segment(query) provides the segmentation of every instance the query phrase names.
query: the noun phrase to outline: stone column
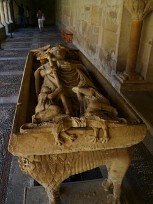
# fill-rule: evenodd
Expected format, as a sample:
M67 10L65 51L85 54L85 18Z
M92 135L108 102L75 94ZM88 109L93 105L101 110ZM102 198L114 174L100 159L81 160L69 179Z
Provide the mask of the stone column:
M7 0L7 7L8 15L8 19L9 23L13 23L11 15L10 4L10 0Z
M0 0L0 12L1 22L4 26L6 24L5 21L4 13L3 4L3 0Z
M7 4L7 0L4 0L3 3L4 10L5 20L7 24L9 24L9 20L8 11Z
M1 16L2 13L1 8L1 4L2 2L0 0L0 28L4 27L2 23L2 16L1 18L2 14Z
M145 0L147 1L141 0L124 0L124 5L130 13L131 15L131 29L129 42L129 46L127 62L125 73L126 79L130 80L134 80L142 78L136 74L135 69L136 69L137 59L140 41L141 34L143 21L145 17L153 8L152 6L153 2L152 0Z
M4 27L1 21L1 14L0 16L0 28ZM1 9L0 12L1 13Z
M0 0L0 45L1 43L6 37L6 30L4 26L5 26L5 22L4 19L5 21L4 17L3 4L2 0Z
M5 27L6 34L8 34L8 26L5 19L4 8L3 4L3 0L0 0L0 11L1 21L2 23Z

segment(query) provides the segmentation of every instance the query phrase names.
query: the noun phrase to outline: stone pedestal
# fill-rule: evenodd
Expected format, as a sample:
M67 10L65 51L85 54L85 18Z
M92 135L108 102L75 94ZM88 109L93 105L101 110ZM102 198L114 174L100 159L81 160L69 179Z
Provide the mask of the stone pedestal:
M153 90L153 83L149 82L146 81L142 79L128 80L125 79L123 73L118 73L116 74L115 74L113 78L114 84L115 89L119 91L119 92L126 91L146 91Z

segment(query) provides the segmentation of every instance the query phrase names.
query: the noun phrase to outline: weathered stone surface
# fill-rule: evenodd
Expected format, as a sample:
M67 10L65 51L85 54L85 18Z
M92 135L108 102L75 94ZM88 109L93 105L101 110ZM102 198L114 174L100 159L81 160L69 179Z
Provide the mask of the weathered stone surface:
M9 149L14 155L21 156L19 161L21 169L26 173L31 175L37 181L44 186L48 194L50 202L53 203L59 199L59 188L62 181L74 174L88 170L105 164L110 166L108 179L104 180L103 185L105 189L109 190L110 186L114 186L113 194L111 195L111 199L118 203L120 199L120 193L121 183L129 165L131 160L132 146L144 139L146 131L145 125L141 123L138 117L124 118L124 113L118 114L117 109L111 105L109 100L98 91L89 76L85 68L79 60L77 52L61 45L56 47L51 47L47 46L33 50L29 53L23 79L15 118L9 146ZM40 75L44 81L40 84ZM36 58L43 64L36 63ZM26 149L27 152L20 152Z
M26 51L27 50L23 51L25 50L20 51L22 50L18 51L14 51L13 53L15 58L16 57L25 57L28 52L28 50ZM4 52L0 52L0 57L3 58L5 57L6 58L12 57L12 51L2 51Z
M0 84L0 96L3 97L14 95L18 95L21 81L22 75L3 75L3 77L1 77Z
M133 70L135 69L136 73L140 75L142 80L142 78L148 82L153 82L153 73L152 69L153 59L152 55L153 51L152 40L152 24L153 20L152 9L152 2L153 1L149 0L144 3L144 1L127 1L115 1L111 0L107 1L102 1L98 0L94 1L83 1L79 0L76 2L72 2L68 1L66 5L64 0L57 0L56 15L57 19L57 23L61 30L64 28L68 28L71 32L75 33L73 40L73 42L81 51L96 67L109 81L119 92L121 85L117 86L118 80L114 75L117 72L123 72L126 70L126 66L128 53L130 53L131 57L136 59L134 52L135 48L134 47L128 50L129 46L130 33L131 27L131 18L136 22L144 19L143 27L142 31L138 30L138 34L141 34L141 39L138 43L139 45L139 51L136 63L134 61ZM109 61L106 57L105 59L101 58L101 50L109 55L113 49L114 55L113 59L111 62L115 61L114 66L113 72L107 72L106 66L109 66ZM139 36L140 35L137 35L131 43L133 46ZM98 28L96 34L91 29L96 26ZM124 75L124 78L128 78L128 77ZM136 76L137 78L139 81L139 77Z
M98 179L96 180L86 181L80 182L68 183L62 184L61 189L61 200L62 204L68 204L72 203L77 204L82 204L86 203L91 204L96 204L100 203L102 204L106 204L107 200L107 198L106 198L108 194L103 188L102 185L102 179ZM25 200L24 204L28 203L29 204L48 204L49 200L48 202L47 194L42 186L35 186L35 187L29 188L26 189L25 196Z
M3 71L12 71L16 70L14 71L18 70L23 71L25 63L25 60L19 60L16 58L13 59L8 61L8 59L6 64L6 60L0 60L0 70Z
M63 26L70 29L74 34L73 42L94 65L105 75L104 65L101 62L99 51L99 47L105 51L103 52L111 52L112 48L115 52L115 59L117 60L118 49L120 33L120 27L122 16L123 1L102 1L98 0L85 2L80 0L76 2L69 2L66 5L64 1L57 1L57 22L62 31ZM111 73L106 73L107 76L109 76L108 78L111 82ZM74 20L69 21L65 21L65 18L69 18ZM68 13L64 11L67 9L71 12ZM64 6L59 6L64 4ZM125 49L123 48L122 52ZM96 30L96 32L93 31ZM116 65L115 68L116 70Z
M18 133L17 135L13 134L10 141L9 151L14 155L19 156L36 155L55 154L72 152L97 150L103 149L103 150L116 148L120 148L129 147L133 145L138 143L144 139L146 133L146 129L144 125L116 125L112 123L109 126L109 135L110 139L108 143L99 142L95 142L92 128L88 129L88 130L80 128L73 130L73 128L69 129L67 132L71 134L75 134L77 138L76 138L74 142L67 139L64 143L64 145L58 146L56 145L56 141L53 133L51 133L53 129L54 124L45 124L41 127L35 127L29 124L30 129L28 129L28 125L24 126L23 133ZM46 144L43 148L42 144Z

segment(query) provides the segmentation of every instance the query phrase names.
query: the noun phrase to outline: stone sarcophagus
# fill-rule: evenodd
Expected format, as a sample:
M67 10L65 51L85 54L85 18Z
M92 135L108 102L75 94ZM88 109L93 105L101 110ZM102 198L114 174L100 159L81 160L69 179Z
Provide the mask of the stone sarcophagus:
M108 199L110 203L120 203L121 183L131 161L133 146L144 139L146 132L146 127L139 118L130 108L120 96L106 82L99 74L95 75L92 66L79 51L70 49L61 45L54 47L48 46L32 50L28 55L25 67L12 130L8 149L13 155L18 156L21 169L26 173L30 175L46 189L49 197L50 203L58 203L60 198L59 191L60 184L67 178L72 175L86 171L102 165L106 165L108 170L108 177L103 183L104 189L109 190L113 185L113 192ZM105 87L101 87L102 80L105 83ZM91 75L94 81L91 79Z

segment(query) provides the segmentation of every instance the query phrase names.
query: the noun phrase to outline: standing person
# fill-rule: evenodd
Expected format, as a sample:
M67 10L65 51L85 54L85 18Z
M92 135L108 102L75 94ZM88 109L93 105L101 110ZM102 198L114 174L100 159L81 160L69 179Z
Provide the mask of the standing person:
M29 22L30 16L29 11L29 7L27 5L25 15L26 22L26 26L29 26Z
M19 5L21 6L18 5L18 12L20 25L21 27L25 27L25 23L24 10L23 4Z
M39 29L41 33L43 30L43 20L44 22L43 18L44 14L42 12L40 8L39 8L37 12L38 24Z

